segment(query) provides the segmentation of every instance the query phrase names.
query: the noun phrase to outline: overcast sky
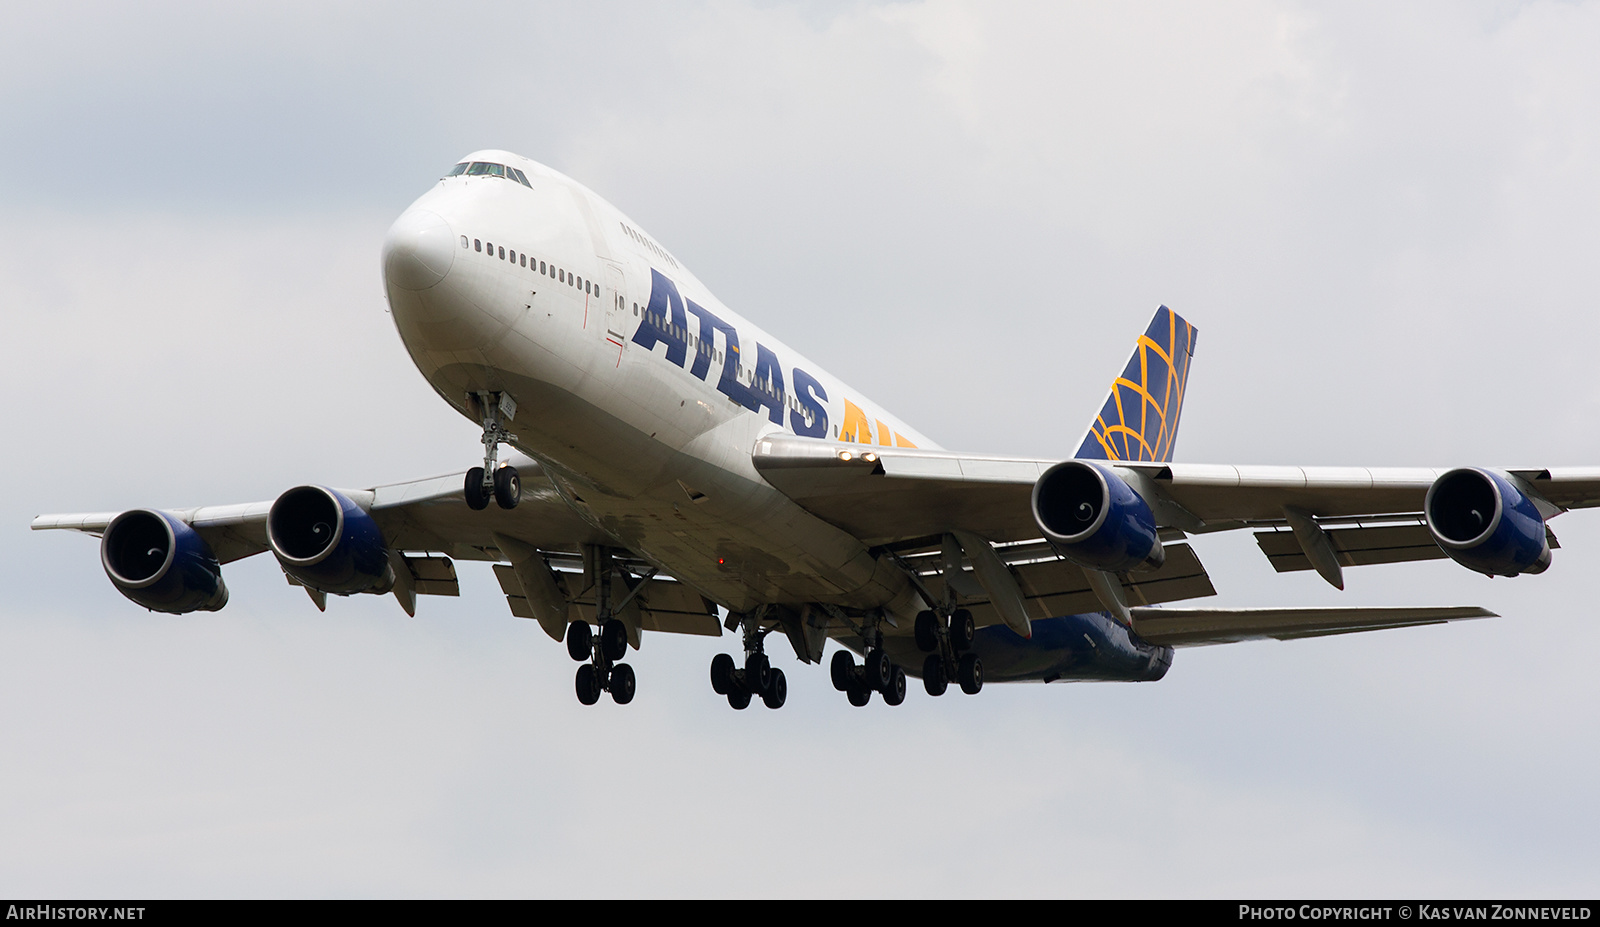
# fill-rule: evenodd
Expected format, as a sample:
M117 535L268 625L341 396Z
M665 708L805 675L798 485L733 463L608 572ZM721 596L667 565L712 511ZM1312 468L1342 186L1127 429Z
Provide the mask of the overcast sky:
M1162 683L1002 687L858 710L779 645L791 692L784 710L732 712L706 682L716 641L647 637L633 706L578 706L565 649L508 612L487 565L463 563L460 599L425 598L412 620L389 597L334 600L323 616L266 556L228 566L232 603L220 614L152 616L122 598L103 576L94 539L26 529L36 513L262 500L306 480L351 488L463 469L479 454L475 427L444 407L409 362L386 314L377 261L384 229L465 152L500 146L552 165L614 202L691 267L724 301L952 449L1067 456L1151 313L1164 302L1201 329L1177 458L1240 463L1503 466L1600 464L1594 270L1600 239L1600 6L1568 3L722 4L35 4L9 11L0 47L0 339L5 346L0 558L0 894L51 896L728 895L1593 896L1600 887L1599 513L1554 521L1562 546L1545 576L1490 581L1446 562L1351 570L1340 594L1311 574L1275 575L1247 535L1196 540L1223 605L1484 604L1505 617L1460 625L1181 651Z

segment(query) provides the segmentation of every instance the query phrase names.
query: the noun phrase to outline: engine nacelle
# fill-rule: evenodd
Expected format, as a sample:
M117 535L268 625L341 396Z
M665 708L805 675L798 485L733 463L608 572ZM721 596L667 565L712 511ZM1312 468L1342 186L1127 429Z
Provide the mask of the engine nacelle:
M1532 500L1505 477L1487 470L1465 468L1449 471L1437 479L1427 492L1424 508L1426 522L1434 538L1447 555L1469 569L1491 575L1513 576L1523 573L1541 573L1552 561L1543 517Z
M102 566L115 587L129 599L153 611L182 614L199 610L216 611L226 606L228 595L219 563L206 542L192 527L171 514L147 509L123 511L108 524L101 541Z
M1107 468L1073 459L1051 467L1037 480L1032 493L1032 512L1043 534L1069 559L1081 566L1112 572L1158 568L1164 561L1164 551L1160 542L1154 517L1149 505L1128 483Z
M271 506L267 520L267 540L285 572L304 585L320 592L344 595L366 592L383 593L392 589L395 579L384 537L371 516L345 495L324 487L309 485L286 490Z

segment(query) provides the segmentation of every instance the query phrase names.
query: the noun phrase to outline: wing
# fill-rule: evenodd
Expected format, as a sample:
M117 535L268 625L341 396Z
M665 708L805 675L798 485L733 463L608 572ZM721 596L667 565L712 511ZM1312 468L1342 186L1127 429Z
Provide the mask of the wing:
M1568 509L1600 505L1600 468L1479 470L1217 466L1196 464L1094 462L1144 501L1168 551L1181 549L1186 586L1168 586L1174 594L1142 599L1138 588L1160 589L1162 572L1111 571L1121 588L1096 587L1094 565L1074 564L1057 544L1053 560L1033 504L1034 487L1061 461L902 448L871 447L775 434L757 442L752 462L765 479L807 510L873 545L892 550L933 550L944 536L965 531L979 536L1000 554L1032 617L1104 606L1153 642L1182 645L1266 638L1284 639L1490 616L1475 608L1202 610L1146 609L1138 606L1214 594L1208 579L1189 547L1170 543L1186 535L1244 528L1257 530L1257 541L1278 572L1315 569L1342 589L1342 567L1451 557L1427 525L1424 509L1431 488L1451 474L1465 473L1521 493L1537 512L1538 533L1549 549L1559 544L1542 522ZM1003 596L986 584L971 600L980 623L999 621L998 611L979 611ZM1048 573L1056 595L1038 594L1041 573ZM920 574L930 584L942 571L931 563ZM1025 564L1009 553L1013 549L1036 552Z
M393 575L392 590L408 612L414 612L416 595L459 595L459 587L452 559L499 562L504 572L496 570L514 616L536 618L551 637L562 639L568 623L593 610L594 591L585 574L581 553L585 545L609 542L572 508L536 462L517 454L512 461L523 478L521 501L510 511L494 506L476 512L465 504L462 491L464 472L337 493L367 513L381 534ZM642 563L621 563L614 603L633 593L621 614L636 646L640 629L705 634L721 633L715 606L668 576L650 572ZM268 551L267 520L273 501L169 510L157 514L194 531L217 565ZM102 537L121 512L40 515L32 523L33 530L68 529ZM312 599L323 608L326 594L312 591Z

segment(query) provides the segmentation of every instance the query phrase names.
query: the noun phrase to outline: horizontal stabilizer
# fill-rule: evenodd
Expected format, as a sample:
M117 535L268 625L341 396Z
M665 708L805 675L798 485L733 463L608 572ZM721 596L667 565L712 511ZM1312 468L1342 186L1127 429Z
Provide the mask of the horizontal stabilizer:
M1308 608L1133 608L1134 630L1141 638L1153 644L1181 647L1270 639L1285 640L1382 629L1426 625L1466 619L1498 617L1495 613L1479 607L1454 606L1450 607L1330 607Z

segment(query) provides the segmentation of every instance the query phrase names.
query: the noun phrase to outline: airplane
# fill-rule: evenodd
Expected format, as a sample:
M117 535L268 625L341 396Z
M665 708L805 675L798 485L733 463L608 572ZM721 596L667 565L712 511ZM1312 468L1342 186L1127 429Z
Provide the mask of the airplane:
M270 550L287 577L325 611L329 595L392 594L413 617L419 596L460 594L455 560L490 561L513 616L532 619L578 663L574 685L580 703L632 701L638 678L626 659L648 632L739 636L742 652L712 658L710 684L734 709L785 704L788 682L765 648L776 631L803 664L820 664L829 638L841 644L829 662L831 682L854 705L903 703L911 675L934 697L955 686L974 695L988 682L1157 681L1168 672L1176 648L1270 638L1284 640L1496 616L1480 607L1217 608L1175 604L1216 594L1188 536L1248 529L1277 572L1313 571L1341 590L1346 567L1446 558L1491 577L1543 573L1559 545L1547 522L1565 510L1600 505L1600 467L1559 469L1290 467L1192 464L1172 460L1198 329L1163 305L1156 311L1069 460L951 452L720 302L671 252L605 199L551 168L501 149L470 153L398 217L383 242L382 267L391 316L415 365L442 399L482 428L482 463L461 473L358 489L297 485L269 502L38 516L32 529L68 529L99 536L102 567L117 591L153 612L219 611L229 600L222 565Z

